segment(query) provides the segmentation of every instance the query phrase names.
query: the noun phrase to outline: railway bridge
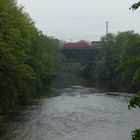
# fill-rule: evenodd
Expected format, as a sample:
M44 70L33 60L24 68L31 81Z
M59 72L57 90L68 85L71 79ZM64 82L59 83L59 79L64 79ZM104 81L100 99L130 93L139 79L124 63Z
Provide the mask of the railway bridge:
M95 41L91 43L91 44L83 42L77 43L67 43L63 45L62 50L62 51L64 55L64 63L93 63L91 64L95 63L96 58L98 54L99 50L100 43L96 41L95 43Z

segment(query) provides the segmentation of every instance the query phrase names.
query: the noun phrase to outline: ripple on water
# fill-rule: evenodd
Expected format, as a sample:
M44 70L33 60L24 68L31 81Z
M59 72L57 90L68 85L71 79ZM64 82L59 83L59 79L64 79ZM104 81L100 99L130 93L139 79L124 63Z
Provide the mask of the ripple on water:
M9 140L7 139L10 138L10 140L87 140L119 140L126 140L130 139L130 132L134 129L140 126L139 114L140 116L139 110L133 110L129 111L127 107L127 101L132 95L122 93L112 92L101 92L95 88L86 88L82 86L73 86L65 89L60 89L59 92L61 92L60 96L40 99L39 104L35 105L34 106L23 111L22 115L24 115L24 121L19 121L13 122L7 127L9 133L5 136L5 140Z

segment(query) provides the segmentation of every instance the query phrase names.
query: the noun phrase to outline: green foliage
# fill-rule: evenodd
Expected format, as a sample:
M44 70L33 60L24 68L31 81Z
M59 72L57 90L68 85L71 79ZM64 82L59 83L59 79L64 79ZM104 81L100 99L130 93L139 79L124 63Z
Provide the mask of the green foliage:
M115 41L115 36L113 34L109 34L105 37L104 37L101 39L102 45L103 46L100 51L100 55L97 61L96 68L96 77L98 81L102 83L106 83L107 82L111 84L114 80L116 76L116 68L119 62L119 48L116 46Z
M135 10L139 8L140 6L140 1L138 1L138 2L133 4L131 7L134 11Z
M140 97L139 96L135 96L134 98L133 96L129 102L129 106L128 104L129 109L139 107L140 109Z
M96 82L99 86L107 88L114 90L129 92L136 92L139 90L140 86L140 35L132 31L129 31L125 32L120 32L116 35L112 34L107 34L107 36L103 36L101 39L101 46L99 50L99 54L96 59L97 60L95 65L91 66L92 65L84 65L84 66L81 70L82 76L92 79L94 83Z
M136 130L132 132L132 140L140 140L140 129L136 129Z
M59 41L56 39L48 37L37 30L28 14L24 12L22 7L18 7L15 0L0 0L0 114L5 113L5 114L11 111L16 108L18 104L24 101L24 99L28 98L35 95L39 93L44 86L45 88L53 75L60 59L58 48L59 46Z
M127 91L137 91L137 90L139 87L138 81L140 64L139 65L140 47L140 35L133 32L133 31L130 31L126 32L121 32L116 35L112 34L109 34L101 39L102 44L100 50L100 55L98 59L97 59L95 71L96 71L96 80L97 80L99 84L107 84L108 86L112 86L118 88L123 89ZM132 62L137 62L137 64L135 63Z

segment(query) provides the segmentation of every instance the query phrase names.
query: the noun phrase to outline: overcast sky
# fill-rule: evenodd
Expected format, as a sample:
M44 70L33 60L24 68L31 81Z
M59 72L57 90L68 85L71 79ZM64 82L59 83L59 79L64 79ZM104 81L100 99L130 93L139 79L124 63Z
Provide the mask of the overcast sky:
M105 29L105 25L106 21L109 21L109 32L116 33L119 31L134 30L139 33L140 33L140 10L134 11L129 10L129 7L135 2L137 2L137 0L18 0L18 4L20 4L24 6L25 7L25 11L28 12L31 17L35 22L35 23L39 30L44 31L42 32L46 34L49 36L53 36L59 39L64 40L70 41L70 40L74 41L81 40L99 40L101 36L105 35L106 30Z

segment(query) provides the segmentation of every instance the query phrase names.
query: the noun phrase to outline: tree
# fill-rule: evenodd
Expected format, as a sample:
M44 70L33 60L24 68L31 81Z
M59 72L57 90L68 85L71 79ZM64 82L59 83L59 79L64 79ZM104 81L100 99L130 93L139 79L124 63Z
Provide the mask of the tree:
M135 10L139 8L140 6L140 1L138 1L138 2L133 4L131 7L131 9Z
M119 62L119 57L118 48L115 44L115 35L113 34L109 34L106 36L102 37L101 42L102 42L101 46L102 46L100 49L100 55L97 61L96 66L96 77L99 84L106 84L111 86L111 85L116 82L115 81L116 78L115 78L117 74L116 73L116 69Z
M26 12L24 12L22 7L18 7L15 0L0 0L0 115L9 113L10 112L17 108L20 103L25 101L25 99L38 94L41 89L47 86L48 82L52 77L54 73L60 59L58 50L59 44L59 40L44 35L35 27L34 23Z
M106 36L102 37L101 41L101 45L99 50L99 54L97 58L96 63L93 67L91 67L86 64L85 65L81 70L82 75L92 78L92 79L94 83L96 79L96 83L100 86L108 88L114 90L116 90L128 92L137 92L139 88L139 84L138 80L139 74L139 69L140 65L138 61L139 60L140 52L140 35L136 33L133 32L135 31L128 31L124 32L119 32L117 35L113 34L109 34ZM136 62L137 59L137 64Z
M119 69L120 62L128 61L128 60L136 57L140 55L139 50L139 44L140 36L132 31L127 31L129 32L121 32L116 35L111 34L107 34L109 35L103 37L101 40L100 56L98 58L96 64L96 79L100 85L104 85L104 83L109 87L113 86L112 87L120 90L121 92L122 88L124 91L132 92L131 90L137 89L136 88L137 85L135 80L133 80L133 76L136 71L138 67L138 65L133 64L126 68L124 68L124 65Z

